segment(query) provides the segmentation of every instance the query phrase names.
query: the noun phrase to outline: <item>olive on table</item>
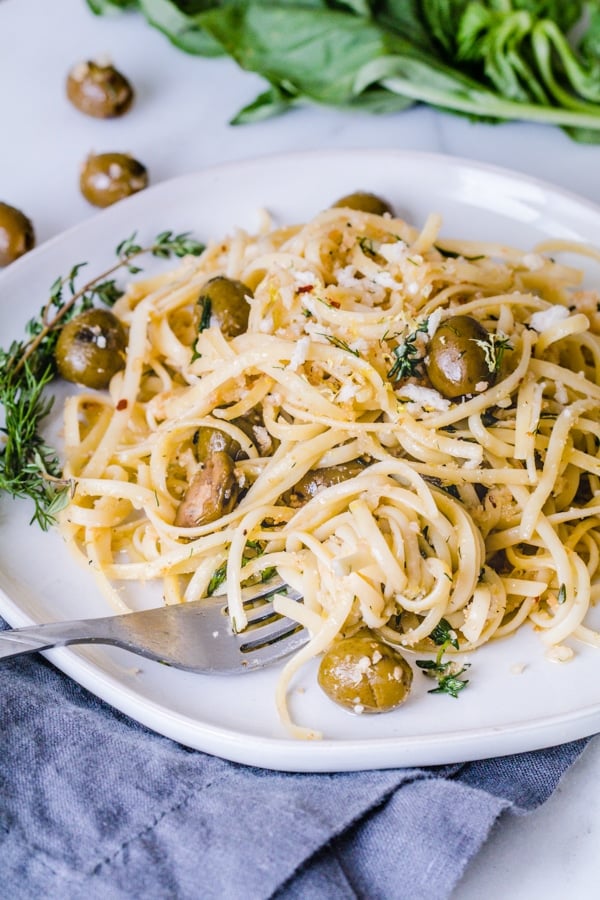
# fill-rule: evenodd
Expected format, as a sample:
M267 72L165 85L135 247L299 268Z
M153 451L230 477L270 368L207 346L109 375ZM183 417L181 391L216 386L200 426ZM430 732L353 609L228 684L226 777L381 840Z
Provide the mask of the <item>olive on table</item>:
M343 207L378 215L382 215L386 213L393 215L393 209L387 201L373 193L361 191L357 191L339 198L331 207L335 208Z
M491 386L495 380L497 374L489 364L489 355L492 344L489 332L475 319L466 315L457 315L447 319L438 326L429 344L426 362L427 373L432 386L447 399L454 399L464 395L480 392Z
M32 223L28 217L17 208L4 202L0 202L0 266L6 266L33 248L36 240Z
M118 153L103 153L97 155L91 154L84 163L80 175L80 188L83 195L91 204L102 208L107 207L147 187L148 183L148 173L145 166L128 154Z
M243 333L247 330L250 309L247 298L252 296L251 289L238 280L233 279L220 275L212 278L202 287L198 302L202 318L206 317L212 322L216 323L226 337L234 337Z
M376 713L389 711L401 705L409 695L413 674L410 665L398 651L383 642L366 628L352 636L341 639L326 652L321 661L318 673L318 683L330 699L347 709L357 713Z
M114 374L124 368L127 339L125 330L119 319L109 310L94 308L81 313L68 322L61 330L55 350L56 361L59 373L64 379L95 389L103 389L107 387Z
M222 449L211 454L202 467L194 475L177 509L175 523L176 527L194 527L210 523L232 511L237 501L239 490L239 486L235 477L234 463L228 453Z
M76 108L85 114L97 118L111 118L123 115L130 109L134 98L134 91L128 79L111 64L98 61L85 61L77 64L69 71L66 83L67 97Z

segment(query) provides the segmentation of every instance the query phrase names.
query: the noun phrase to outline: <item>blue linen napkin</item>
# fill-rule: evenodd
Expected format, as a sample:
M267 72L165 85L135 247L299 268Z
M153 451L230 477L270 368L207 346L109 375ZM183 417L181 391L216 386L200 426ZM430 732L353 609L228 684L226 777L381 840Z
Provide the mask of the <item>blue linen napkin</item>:
M95 698L40 657L23 657L3 663L0 675L0 850L3 895L18 900L48 895L53 900L125 900L142 897L146 900L296 900L344 900L348 898L434 900L448 898L468 863L486 839L494 822L505 810L523 814L547 800L561 776L586 746L584 740L537 752L459 765L332 774L290 774L243 766L188 749L151 732Z

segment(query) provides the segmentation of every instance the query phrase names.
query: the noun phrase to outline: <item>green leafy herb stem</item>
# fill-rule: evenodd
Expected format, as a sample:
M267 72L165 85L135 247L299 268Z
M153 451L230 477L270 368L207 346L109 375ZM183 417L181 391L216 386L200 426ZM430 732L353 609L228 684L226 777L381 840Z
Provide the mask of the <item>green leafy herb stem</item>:
M120 243L116 249L117 262L101 274L78 288L77 283L85 263L77 263L66 276L59 276L50 287L48 299L38 314L27 323L23 340L12 342L8 349L0 349L0 402L4 411L4 423L0 430L0 489L14 497L34 500L33 520L45 530L53 523L56 512L67 502L70 485L62 479L60 464L55 451L47 445L41 431L42 424L52 409L53 399L44 396L45 389L56 377L55 347L62 326L75 315L99 303L111 306L122 293L112 275L123 268L132 274L140 271L133 261L144 254L165 258L200 254L205 247L187 233L175 234L171 231L163 231L146 248L137 243L135 233Z
M176 46L189 53L205 56L229 55L241 68L263 77L266 89L233 117L233 124L257 122L306 102L376 113L394 113L420 102L485 123L522 120L561 126L575 141L600 143L600 5L597 0L386 0L308 0L304 3L258 0L86 0L95 14L112 13L134 7Z
M428 320L426 319L418 325L414 332L409 333L407 337L392 350L393 355L395 358L393 364L387 374L387 378L392 381L396 381L417 374L418 366L422 360L416 341L418 333L426 333L428 329Z
M429 636L439 648L435 660L417 660L416 665L423 670L426 675L437 680L437 687L429 691L429 693L444 693L456 698L469 682L461 677L471 665L469 664L461 665L453 661L443 662L443 657L449 646L459 650L458 640L454 631L446 619L442 619Z

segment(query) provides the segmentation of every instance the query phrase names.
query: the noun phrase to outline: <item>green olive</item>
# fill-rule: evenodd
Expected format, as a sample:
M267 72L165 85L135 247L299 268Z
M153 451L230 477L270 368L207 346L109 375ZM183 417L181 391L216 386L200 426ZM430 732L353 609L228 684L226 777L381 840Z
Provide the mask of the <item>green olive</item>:
M212 277L203 287L198 300L201 321L210 320L205 324L216 324L227 337L234 337L243 333L247 330L250 310L247 297L252 297L252 291L240 281L223 276Z
M130 109L134 96L132 87L128 80L111 64L91 61L77 63L68 73L66 85L67 97L76 108L85 114L97 118L109 118L121 116Z
M446 398L453 399L485 390L495 382L496 372L489 366L489 349L486 356L486 348L491 346L489 332L475 319L466 315L458 315L445 320L439 325L429 344L426 365L428 377L433 387Z
M194 435L193 442L197 459L202 462L209 458L214 453L220 451L224 451L230 455L232 459L236 458L240 450L240 446L238 442L229 435L219 429L204 426L197 429Z
M176 527L194 527L210 523L232 511L237 501L239 490L239 486L235 477L234 463L229 454L222 449L211 454L202 467L193 477L177 509L175 523Z
M106 388L114 374L124 368L127 339L125 329L117 317L111 311L94 308L79 314L66 324L61 331L56 346L55 355L59 373L64 379L95 389Z
M357 713L373 713L389 711L402 704L409 695L413 674L410 665L400 653L374 636L367 628L352 636L342 639L331 647L322 658L318 673L318 682L328 697L338 704Z
M304 500L308 500L325 488L338 484L358 475L365 469L364 465L355 461L308 471L296 484L292 492Z
M343 207L378 215L382 215L386 213L393 215L393 209L387 201L372 193L362 191L358 191L344 196L332 204L333 208Z
M35 241L35 236L32 222L18 209L4 202L0 202L0 266L6 266L33 248Z
M83 166L80 175L80 188L83 195L91 204L103 208L111 205L147 187L148 183L148 174L146 169L143 165L128 154L118 153L104 153L89 156Z

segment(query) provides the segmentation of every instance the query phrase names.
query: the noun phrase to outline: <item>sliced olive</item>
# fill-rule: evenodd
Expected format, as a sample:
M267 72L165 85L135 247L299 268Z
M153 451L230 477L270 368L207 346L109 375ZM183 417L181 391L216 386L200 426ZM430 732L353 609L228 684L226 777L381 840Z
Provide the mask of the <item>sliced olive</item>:
M4 202L0 202L0 266L6 266L33 248L35 241L35 236L32 221L18 209Z
M388 711L402 704L409 695L413 674L410 665L400 653L374 636L367 628L353 636L342 639L331 647L322 658L318 673L318 682L328 697L338 704L357 713L375 713Z
M193 477L177 509L175 523L179 527L193 527L210 523L232 511L237 501L239 489L235 476L233 461L227 452L221 450L213 453L206 461L203 466Z
M386 213L393 215L393 209L387 201L376 195L369 192L358 191L344 196L331 205L335 208L342 207L374 214L379 215L383 215Z
M128 79L112 65L93 61L77 63L68 73L66 85L67 96L73 105L84 114L98 118L108 118L121 116L130 109L134 96L134 92Z
M446 398L453 399L466 395L483 391L493 384L497 374L490 362L491 341L489 332L475 319L466 315L458 315L447 319L440 324L430 342L426 363L427 373L433 387Z
M95 389L102 389L107 387L113 375L125 366L125 352L127 344L127 337L124 327L114 313L108 310L94 308L81 313L66 324L61 331L56 345L55 356L60 375L67 380Z
M333 485L343 482L357 475L364 470L365 466L356 461L336 465L308 471L296 484L293 489L294 494L298 495L301 499L308 500L322 490Z
M104 153L89 156L83 166L80 175L80 188L83 195L91 204L102 208L107 207L145 188L148 184L148 174L146 169L143 165L128 154L118 153Z

